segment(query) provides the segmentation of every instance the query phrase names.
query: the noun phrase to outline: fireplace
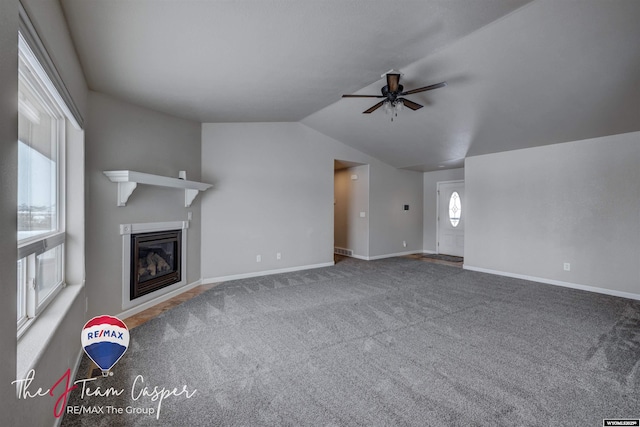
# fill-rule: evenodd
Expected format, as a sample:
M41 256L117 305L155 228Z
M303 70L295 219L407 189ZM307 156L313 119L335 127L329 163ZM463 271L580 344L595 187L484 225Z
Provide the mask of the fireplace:
M181 246L182 236L182 230L172 230L168 231L133 234L131 238L131 254L130 299L134 299L181 281L181 260L182 250Z
M120 233L122 237L122 309L127 310L145 306L151 306L153 301L178 292L187 285L187 254L189 221L168 221L151 223L120 224Z

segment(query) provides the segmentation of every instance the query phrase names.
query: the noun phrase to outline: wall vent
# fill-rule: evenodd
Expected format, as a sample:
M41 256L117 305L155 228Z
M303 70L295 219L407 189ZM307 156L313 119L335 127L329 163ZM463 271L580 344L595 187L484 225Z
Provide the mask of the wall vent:
M353 255L353 251L352 250L343 248L335 247L334 249L334 253L336 254L348 256L352 256Z

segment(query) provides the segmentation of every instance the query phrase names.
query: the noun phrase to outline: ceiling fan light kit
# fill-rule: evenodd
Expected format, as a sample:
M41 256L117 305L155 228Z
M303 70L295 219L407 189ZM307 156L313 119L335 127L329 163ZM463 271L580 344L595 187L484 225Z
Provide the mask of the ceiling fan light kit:
M402 100L396 100L395 102L385 101L383 103L383 108L386 114L391 116L391 121L393 121L395 116L396 117L397 117L399 112L403 110L404 104Z
M363 112L363 114L369 114L381 107L387 114L391 115L391 121L406 107L414 111L423 107L423 106L407 99L402 97L404 96L427 91L439 88L446 86L446 82L439 83L411 90L404 92L404 87L399 83L402 73L395 70L391 70L380 77L386 77L387 84L381 90L382 95L343 95L342 98L355 98L359 97L368 98L383 98L383 100Z

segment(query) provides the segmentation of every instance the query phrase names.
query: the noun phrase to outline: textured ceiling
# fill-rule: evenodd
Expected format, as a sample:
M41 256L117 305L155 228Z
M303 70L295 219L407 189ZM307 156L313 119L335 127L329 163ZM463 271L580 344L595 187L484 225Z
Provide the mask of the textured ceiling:
M63 7L90 88L152 109L202 122L298 121L395 166L419 170L460 167L465 156L640 130L640 24L640 0L477 0L431 0L409 1L367 0L260 1L114 0L107 1L61 0ZM415 112L406 110L392 124L381 110L367 116L360 113L376 102L368 99L340 99L341 93L378 93L383 82L379 75L393 67L406 73L402 82L407 89L447 80L448 87L408 97L426 107Z
M640 130L640 1L535 1L511 15L449 45L445 48L404 68L406 88L417 87L445 80L449 83L447 87L407 97L426 106L416 112L404 111L392 124L383 112L364 115L360 113L375 103L370 100L343 99L303 120L309 126L398 167L426 171L461 166L466 156L483 154L597 137ZM374 94L384 83L381 79L361 92Z
M338 100L342 94L360 89L375 80L388 69L403 67L472 32L524 4L527 0L486 0L470 2L466 0L396 1L381 0L215 1L155 0L117 1L62 0L63 8L90 88L145 106L202 122L238 122L297 121Z

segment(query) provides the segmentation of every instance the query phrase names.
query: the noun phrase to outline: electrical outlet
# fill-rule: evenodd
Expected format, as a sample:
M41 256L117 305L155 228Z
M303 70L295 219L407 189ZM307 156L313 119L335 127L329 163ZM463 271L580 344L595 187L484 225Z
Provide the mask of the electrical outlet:
M563 268L564 266L564 271L570 271L570 263L565 262Z
M406 249L407 245L406 241L403 241L403 247L405 247Z
M257 255L256 258L256 262L261 262L261 255Z
M360 212L360 214L359 214L361 218L365 218L366 216L366 212Z
M189 221L193 219L193 214L192 212L188 212L187 214L187 218Z
M276 255L276 259L279 260L281 260L281 254L279 251Z

